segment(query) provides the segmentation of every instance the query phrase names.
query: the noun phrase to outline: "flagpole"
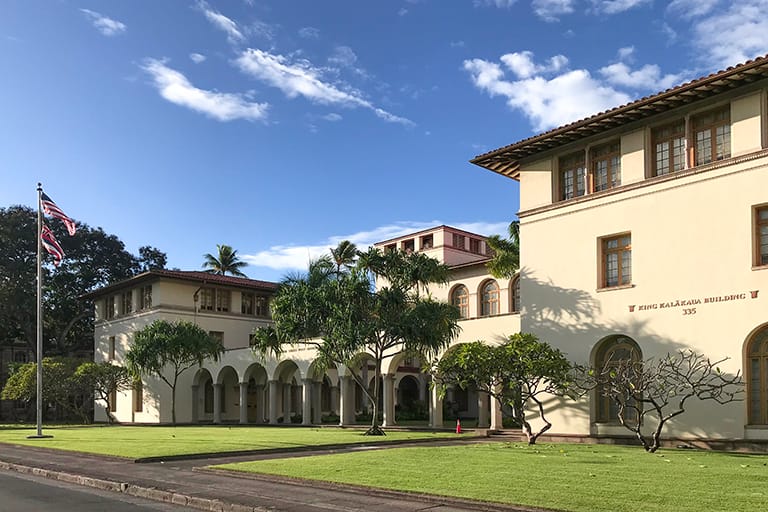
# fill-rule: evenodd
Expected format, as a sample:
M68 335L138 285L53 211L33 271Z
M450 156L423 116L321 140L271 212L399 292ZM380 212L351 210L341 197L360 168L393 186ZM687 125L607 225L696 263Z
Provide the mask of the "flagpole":
M38 194L37 243L37 337L36 350L37 362L36 385L36 402L37 434L28 438L47 438L52 436L42 434L43 392L42 379L43 375L42 358L43 347L42 316L42 243L41 235L42 231L42 209L41 205L42 193L42 184L38 183L37 190Z

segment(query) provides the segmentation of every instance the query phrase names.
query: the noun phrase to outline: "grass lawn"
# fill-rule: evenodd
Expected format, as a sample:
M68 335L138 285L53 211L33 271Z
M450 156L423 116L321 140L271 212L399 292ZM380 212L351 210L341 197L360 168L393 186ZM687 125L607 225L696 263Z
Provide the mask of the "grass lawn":
M301 427L181 426L97 426L44 426L43 433L55 436L49 439L27 439L27 435L36 434L36 428L31 426L0 426L0 443L9 443L116 456L134 459L143 457L283 448L415 439L431 439L457 436L447 433L388 431L386 437L368 437L362 435L363 430Z
M225 465L216 467L239 471L264 473L490 501L572 511L673 511L677 512L730 511L755 511L768 509L768 456L762 456L686 450L664 450L655 454L645 453L642 448L600 445L543 445L532 447L522 444L493 442L478 444L442 447L408 447Z

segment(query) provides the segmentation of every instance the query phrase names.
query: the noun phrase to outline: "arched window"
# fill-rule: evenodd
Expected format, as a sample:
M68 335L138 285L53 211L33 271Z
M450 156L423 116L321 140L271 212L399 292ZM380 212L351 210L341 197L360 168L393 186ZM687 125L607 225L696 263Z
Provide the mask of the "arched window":
M749 424L756 425L768 425L768 324L753 335L748 345L747 352L747 391Z
M480 316L490 316L499 314L499 287L495 280L489 280L482 286L481 295L481 312Z
M455 306L459 308L460 314L460 318L469 318L469 293L467 288L463 285L458 285L454 290L451 297L451 303Z
M596 354L595 361L595 367L598 372L609 369L620 361L640 361L642 355L639 347L635 341L628 337L619 335L610 337L603 341ZM605 395L602 388L598 388L595 395L596 403L596 423L617 423L619 406L616 402ZM632 409L625 409L625 420L636 420L636 415Z
M511 299L510 304L512 313L520 313L520 276L515 276L511 284Z

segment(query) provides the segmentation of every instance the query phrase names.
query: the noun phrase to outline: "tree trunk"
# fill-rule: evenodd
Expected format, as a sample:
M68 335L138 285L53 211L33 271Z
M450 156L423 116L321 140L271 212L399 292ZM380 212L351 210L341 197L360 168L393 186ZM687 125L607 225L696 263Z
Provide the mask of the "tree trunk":
M176 412L175 408L176 402L176 388L178 376L178 372L174 376L173 385L171 386L172 398L172 425L176 427Z
M371 427L366 431L365 435L373 435L380 436L385 435L384 431L380 428L378 421L380 385L381 373L381 357L377 354L375 362L374 382L373 397L373 405L372 412Z

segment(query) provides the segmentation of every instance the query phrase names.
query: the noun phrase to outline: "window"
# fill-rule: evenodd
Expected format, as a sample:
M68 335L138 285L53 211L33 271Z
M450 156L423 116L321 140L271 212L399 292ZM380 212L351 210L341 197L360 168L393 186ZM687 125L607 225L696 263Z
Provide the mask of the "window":
M621 165L620 142L617 141L594 148L591 153L592 185L594 192L605 190L619 186L621 183Z
M396 250L396 244L389 244L384 246L384 251L386 253L392 252Z
M560 191L560 199L565 200L584 195L586 190L585 187L585 179L586 177L583 151L571 155L560 158L559 163Z
M242 292L241 301L241 313L245 315L254 315L255 297L255 293L246 292Z
M202 288L199 293L200 305L200 310L226 312L230 311L230 301L231 292L228 290L209 288Z
M268 301L267 297L261 296L257 296L255 300L255 315L261 317L269 317L269 312Z
M511 313L520 313L520 277L516 275L513 279L511 286Z
M455 306L459 308L460 314L460 318L469 318L469 293L467 288L463 285L458 285L454 290L451 297L451 303Z
M433 235L431 234L429 235L421 236L420 243L421 250L432 249L434 245L433 242Z
M700 165L730 157L730 107L726 106L721 108L698 115L692 118L694 144L694 159L695 165Z
M768 205L764 206L758 207L755 210L755 238L754 242L755 250L755 266L761 266L768 265Z
M490 280L485 283L482 287L481 296L481 316L486 316L497 315L499 312L499 288L496 281Z
M116 390L112 390L109 395L109 411L112 412L116 412L117 410L117 392Z
M121 294L120 309L120 315L126 315L132 313L132 291L126 291Z
M465 249L465 237L466 236L455 233L454 232L452 238L453 240L453 244L452 242L453 247L459 248L461 249Z
M142 310L148 309L152 307L152 285L146 285L148 286L141 287L139 292L139 296L140 308Z
M595 367L598 372L609 370L619 362L629 360L635 362L641 361L641 352L638 345L632 339L625 336L612 336L603 342L596 355ZM605 423L618 423L618 413L619 407L616 401L605 395L601 386L595 390L596 396L596 422ZM637 421L636 411L630 408L625 408L625 419ZM632 402L627 405L634 405Z
M614 237L602 239L602 277L601 288L607 288L621 286L631 284L631 234L625 234Z
M471 238L469 240L470 253L471 252L475 254L481 254L481 243L479 239Z
M768 425L768 326L764 326L750 340L747 350L747 366L746 371L748 411L748 423L752 425Z
M116 344L115 340L115 336L110 336L108 339L108 360L112 362L115 358L115 348Z
M108 296L105 301L105 313L104 318L109 319L113 319L115 315L115 296Z
M655 157L653 163L653 175L658 176L665 175L685 168L685 124L684 120L680 119L668 125L656 128L652 130L652 146L654 150Z
M143 412L143 403L144 399L143 392L143 382L139 379L135 379L133 386L133 392L134 412Z
M412 252L416 250L416 241L412 238L408 240L403 240L401 246L405 252Z

